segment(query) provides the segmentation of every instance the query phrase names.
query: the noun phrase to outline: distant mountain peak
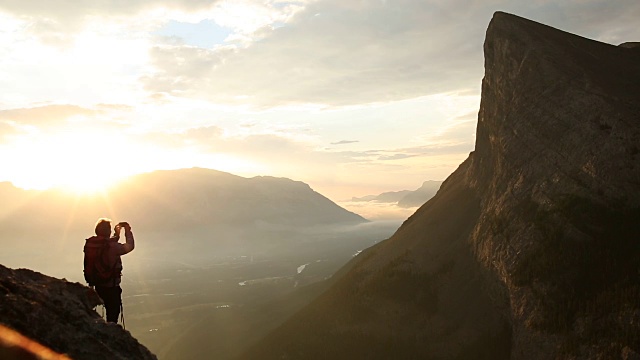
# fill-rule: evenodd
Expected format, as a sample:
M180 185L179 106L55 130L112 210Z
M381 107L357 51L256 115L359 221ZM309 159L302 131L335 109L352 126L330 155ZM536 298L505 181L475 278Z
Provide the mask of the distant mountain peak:
M415 190L405 190L385 192L377 195L369 195L362 197L352 197L351 201L356 202L373 202L394 204L402 208L408 208L421 206L427 201L434 196L442 183L442 181L427 180L423 182L422 186Z

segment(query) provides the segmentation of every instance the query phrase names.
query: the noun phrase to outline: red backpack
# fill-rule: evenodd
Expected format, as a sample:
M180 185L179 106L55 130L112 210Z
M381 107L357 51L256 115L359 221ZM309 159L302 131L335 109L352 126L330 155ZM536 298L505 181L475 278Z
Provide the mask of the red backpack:
M86 242L84 248L84 277L89 286L103 285L111 280L115 279L115 261L113 264L109 264L108 250L109 250L109 239L95 236L85 240Z

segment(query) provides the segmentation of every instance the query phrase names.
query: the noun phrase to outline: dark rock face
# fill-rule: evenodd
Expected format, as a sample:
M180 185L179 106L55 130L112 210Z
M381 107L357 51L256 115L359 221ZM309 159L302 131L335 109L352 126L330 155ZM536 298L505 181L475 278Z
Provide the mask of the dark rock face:
M76 360L89 359L156 359L155 355L151 353L125 330L118 326L106 324L93 309L96 304L96 298L89 296L90 289L78 283L72 283L50 277L25 269L12 270L0 265L0 322L56 352L64 354Z
M404 223L392 238L362 253L333 287L247 354L247 358L488 359L629 358L640 351L640 130L640 54L634 49L599 43L509 14L496 13L488 28L485 43L485 73L478 121L476 151L445 181L437 194Z
M476 225L477 235L471 240L478 260L493 272L507 288L514 331L514 358L526 358L527 354L575 354L590 358L599 355L618 358L621 345L639 346L640 329L623 319L638 311L640 303L632 298L638 294L638 272L640 224L636 221L640 212L640 60L637 52L579 37L519 18L498 13L489 29L485 46L485 74L475 154L469 177L483 199L483 220ZM593 318L605 319L606 324L598 325Z

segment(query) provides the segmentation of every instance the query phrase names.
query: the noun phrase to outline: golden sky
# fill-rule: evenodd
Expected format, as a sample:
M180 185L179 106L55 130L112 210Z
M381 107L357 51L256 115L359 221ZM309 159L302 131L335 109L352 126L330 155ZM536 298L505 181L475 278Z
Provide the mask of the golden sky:
M507 11L574 33L612 43L640 40L640 4L636 1L550 1L320 0L285 1L269 0L171 0L89 1L7 0L0 2L0 140L0 179L27 188L66 186L84 190L104 186L124 176L161 169L207 167L243 176L272 175L303 181L335 201L382 192L417 188L426 180L443 180L472 152L483 70L482 45L486 28L495 10Z

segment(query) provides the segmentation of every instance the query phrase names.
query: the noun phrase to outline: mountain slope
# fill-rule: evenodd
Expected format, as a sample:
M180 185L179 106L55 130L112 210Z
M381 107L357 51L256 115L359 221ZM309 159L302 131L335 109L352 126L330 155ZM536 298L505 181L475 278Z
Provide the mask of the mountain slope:
M631 358L640 352L640 223L640 51L599 43L506 13L496 13L488 28L485 43L485 72L474 153L445 181L435 197L425 204L388 240L364 252L335 285L246 354L245 358L372 359L466 359Z
M123 190L114 194L117 203L125 202L125 196L136 199L123 208L130 218L146 221L145 216L150 210L150 203L160 214L163 224L168 225L175 223L178 227L186 225L209 225L218 223L235 224L245 224L258 221L276 224L308 226L327 224L365 222L363 218L340 207L322 195L314 191L305 183L284 178L264 177L245 178L208 169L194 168L169 171L159 171L134 177L121 186Z
M126 331L117 326L109 325L92 309L96 304L94 297L88 296L89 288L79 284L53 278L25 269L13 270L0 265L0 323L20 332L24 335L57 352L65 354L76 360L92 359L157 359L152 354Z

